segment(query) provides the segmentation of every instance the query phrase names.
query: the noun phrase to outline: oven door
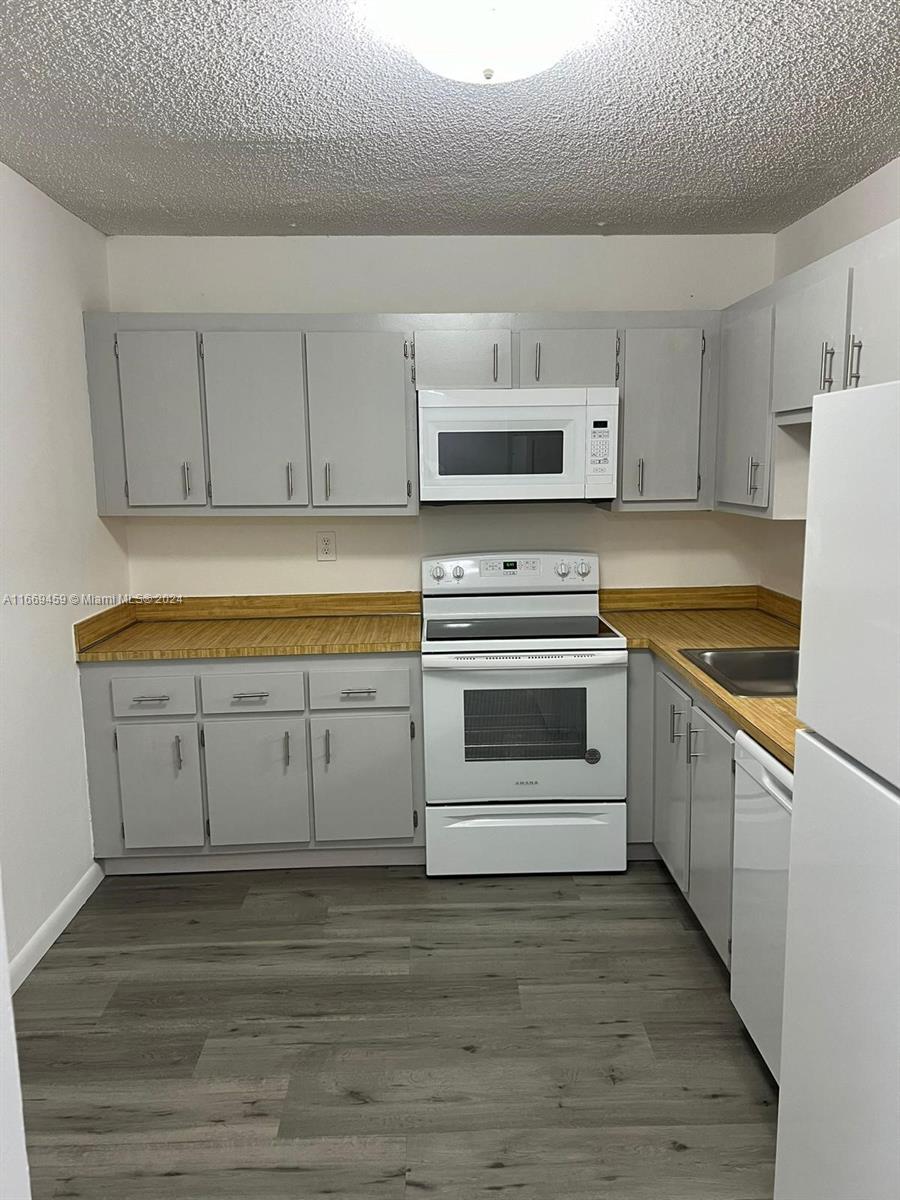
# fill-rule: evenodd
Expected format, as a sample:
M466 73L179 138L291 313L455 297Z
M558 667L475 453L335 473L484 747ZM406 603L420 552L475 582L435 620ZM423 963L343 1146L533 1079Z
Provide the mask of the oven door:
M420 497L424 501L583 499L585 495L585 445L586 411L584 405L455 403L447 406L433 406L419 401Z
M627 650L590 653L512 653L487 657L479 667L477 655L423 654L426 799L430 805L479 801L518 802L536 800L623 800L626 793Z

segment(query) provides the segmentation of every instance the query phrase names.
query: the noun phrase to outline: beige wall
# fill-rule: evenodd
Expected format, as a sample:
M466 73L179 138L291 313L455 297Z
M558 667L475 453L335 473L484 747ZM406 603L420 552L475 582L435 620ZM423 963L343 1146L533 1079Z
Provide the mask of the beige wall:
M771 282L774 242L772 235L622 237L580 236L480 237L112 237L108 244L112 309L145 311L326 312L580 310L721 308Z
M775 238L774 257L774 278L779 278L838 249L900 217L900 158L897 158L846 191L778 233Z
M127 566L120 529L98 520L90 462L92 458L81 310L107 305L105 239L1 164L2 238L0 280L0 400L2 404L2 593L95 593L127 590ZM73 650L72 623L92 610L67 606L27 607L0 604L2 640L2 796L0 849L9 951L14 957L92 866L92 857L79 691Z

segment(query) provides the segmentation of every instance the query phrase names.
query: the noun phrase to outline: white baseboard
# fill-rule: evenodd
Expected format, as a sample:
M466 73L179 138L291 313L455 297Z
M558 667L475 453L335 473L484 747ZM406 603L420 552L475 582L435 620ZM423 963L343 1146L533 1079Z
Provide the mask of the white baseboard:
M425 863L425 847L375 847L338 850L326 849L303 849L287 851L263 851L255 852L146 856L134 856L103 859L102 864L107 875L174 873L195 873L213 871L250 871L270 869L305 869L365 866L420 865Z
M11 987L13 992L20 986L95 890L104 877L104 870L95 861L57 907L11 960L9 966Z

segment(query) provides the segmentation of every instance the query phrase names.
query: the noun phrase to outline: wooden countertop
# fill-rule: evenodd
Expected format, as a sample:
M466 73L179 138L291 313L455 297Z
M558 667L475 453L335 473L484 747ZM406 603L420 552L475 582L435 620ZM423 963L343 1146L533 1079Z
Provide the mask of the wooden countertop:
M793 771L795 734L801 725L796 719L796 697L742 697L733 695L678 652L684 648L734 648L750 646L795 646L799 644L799 628L757 609L699 611L693 610L604 612L603 617L627 637L629 649L648 649L689 680L692 685L732 719L735 724Z
M336 654L417 653L420 647L421 616L416 592L337 596L188 598L182 607L119 606L119 610L105 610L75 628L79 662L83 663L268 657ZM799 627L772 614L800 614L796 602L764 592L753 588L636 590L602 594L604 617L627 637L630 649L650 649L791 770L797 721L795 698L752 698L733 696L680 654L682 647L790 646L799 644ZM640 602L657 606L641 610Z
M312 655L419 652L421 642L421 618L415 614L363 614L354 616L317 616L229 619L139 621L98 642L78 655L79 662L143 661Z

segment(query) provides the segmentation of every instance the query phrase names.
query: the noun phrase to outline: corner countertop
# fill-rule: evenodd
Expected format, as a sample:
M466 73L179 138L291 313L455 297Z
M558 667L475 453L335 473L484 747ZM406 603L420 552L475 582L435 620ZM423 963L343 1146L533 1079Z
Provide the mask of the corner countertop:
M629 649L648 649L685 678L737 725L787 767L793 771L795 734L802 726L796 719L796 697L745 697L733 695L680 653L681 648L735 648L753 646L795 646L799 644L799 628L758 609L728 610L604 611L603 617L627 637Z

